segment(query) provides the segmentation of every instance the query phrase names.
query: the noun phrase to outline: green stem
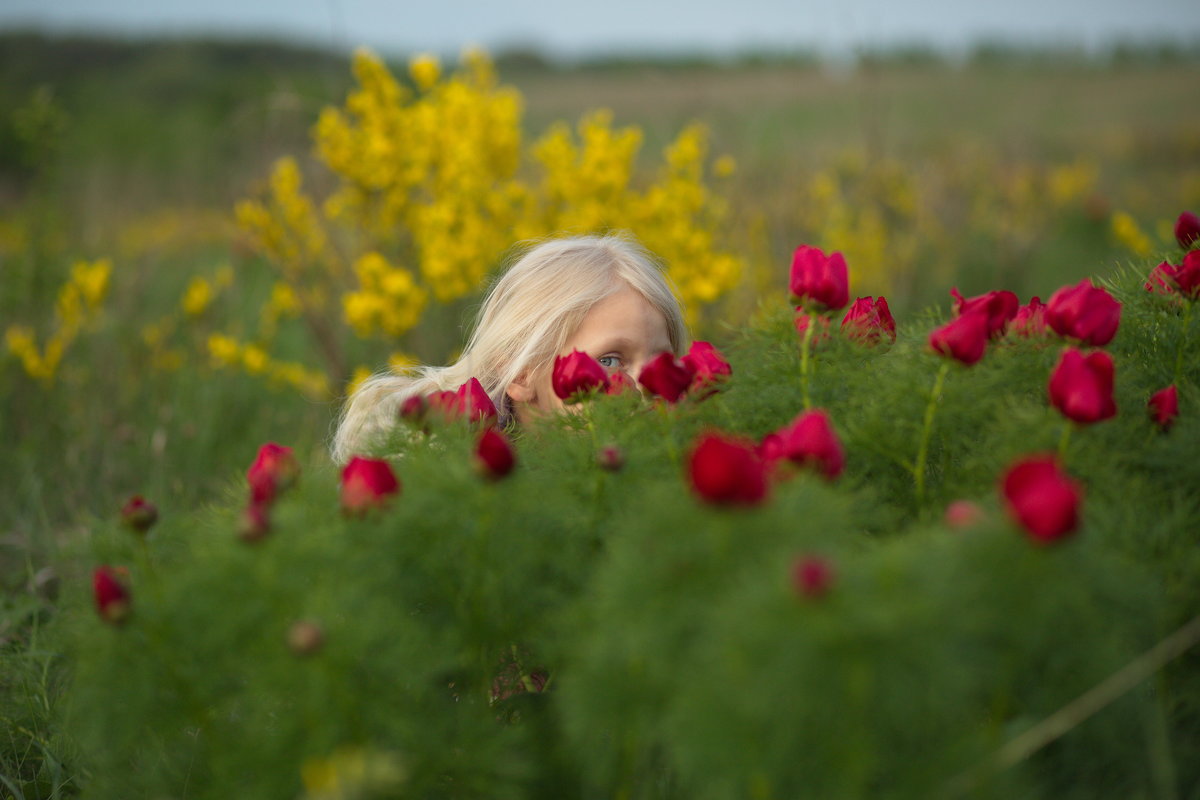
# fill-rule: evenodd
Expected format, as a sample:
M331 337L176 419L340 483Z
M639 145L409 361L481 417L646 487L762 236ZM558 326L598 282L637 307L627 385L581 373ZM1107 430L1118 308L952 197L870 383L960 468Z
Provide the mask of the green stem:
M925 476L929 442L938 402L940 398L946 376L950 368L950 363L947 359L943 361L937 374L930 398L925 410L923 427L913 470L915 485L916 502L919 507L923 506L925 498Z
M1065 464L1068 448L1070 438L1073 427L1071 420L1067 419L1064 423L1058 446L1058 454L1059 460Z
M813 329L817 323L817 318L813 313L808 313L806 326L802 341L801 350L801 385L803 406L805 410L811 409L811 403L809 386L810 380L810 352Z
M1192 310L1195 304L1195 301L1188 301L1185 307L1182 325L1182 330L1181 334L1178 338L1177 351L1173 376L1173 383L1178 388L1181 379L1185 348L1186 343L1188 339L1188 331Z

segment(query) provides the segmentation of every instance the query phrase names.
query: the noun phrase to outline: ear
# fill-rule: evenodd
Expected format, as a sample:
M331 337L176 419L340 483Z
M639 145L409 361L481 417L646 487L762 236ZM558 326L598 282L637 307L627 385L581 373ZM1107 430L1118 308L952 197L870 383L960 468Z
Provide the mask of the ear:
M515 403L527 403L536 401L537 396L536 389L532 386L527 372L522 372L515 380L507 385L506 390L507 396Z

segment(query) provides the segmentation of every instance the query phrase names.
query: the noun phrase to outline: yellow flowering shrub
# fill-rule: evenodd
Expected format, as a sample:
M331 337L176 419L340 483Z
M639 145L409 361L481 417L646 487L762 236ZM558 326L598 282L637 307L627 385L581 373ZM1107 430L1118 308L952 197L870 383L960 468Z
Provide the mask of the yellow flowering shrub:
M48 384L53 381L66 351L86 325L97 316L109 289L112 265L108 259L101 259L93 262L81 261L74 264L67 280L60 288L57 294L52 328L44 345L39 347L37 336L32 328L17 324L8 326L5 333L5 341L8 351L19 360L27 375Z
M710 171L706 130L701 125L688 126L663 152L661 165L645 176L637 168L643 133L638 128L615 126L609 111L586 114L575 128L556 122L527 148L522 135L523 98L515 89L500 85L490 60L481 51L468 51L457 70L447 74L431 55L414 57L405 80L393 75L381 60L363 49L354 56L353 69L357 84L342 106L323 109L313 129L316 157L332 174L333 186L322 201L306 193L297 161L281 159L261 192L237 205L238 224L255 247L276 268L280 281L263 311L260 337L268 348L278 320L287 313L302 317L324 353L331 386L351 379L341 329L361 339L381 338L394 345L420 322L430 302L448 304L476 294L504 254L516 241L553 235L630 230L667 264L670 277L691 317L736 286L745 268L740 258L721 248L718 238L728 207L705 183ZM729 176L737 165L724 156L711 164L711 173ZM263 369L240 353L242 369ZM339 302L340 315L327 305L333 297Z

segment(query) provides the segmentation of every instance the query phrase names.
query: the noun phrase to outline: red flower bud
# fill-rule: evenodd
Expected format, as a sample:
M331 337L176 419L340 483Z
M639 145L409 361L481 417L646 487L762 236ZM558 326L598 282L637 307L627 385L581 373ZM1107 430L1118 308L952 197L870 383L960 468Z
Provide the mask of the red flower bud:
M829 560L819 556L804 556L796 559L792 567L792 585L797 594L803 597L811 599L817 599L826 595L832 586L834 578L834 572L832 564Z
M387 461L354 456L343 470L341 478L341 507L346 514L361 514L372 508L384 507L391 496L401 493L401 486Z
M606 395L619 395L631 390L636 391L637 387L636 383L624 372L617 371L608 376L608 382L604 391Z
M243 510L239 519L237 533L240 539L246 542L257 542L264 538L269 532L271 527L269 507L267 503L254 502L252 498L251 503Z
M1088 278L1076 285L1062 287L1051 296L1047 304L1045 313L1047 324L1061 336L1092 346L1104 346L1110 342L1119 327L1121 304L1105 290L1094 286Z
M1067 418L1081 424L1088 424L1108 419L1117 414L1113 395L1114 367L1111 355L1103 351L1095 351L1085 357L1080 351L1074 348L1067 348L1049 379L1048 388L1051 403Z
M811 409L800 414L788 425L776 432L765 437L759 448L759 453L769 460L787 459L798 465L811 467L828 480L836 479L843 472L845 460L843 448L832 427L827 413L820 409Z
M498 415L495 405L478 380L474 376L458 388L456 395L457 402L456 409L460 416L472 422L483 420L487 424L494 422Z
M950 357L968 366L977 363L985 353L988 336L988 319L986 314L981 311L971 311L957 317L941 327L932 331L928 340L932 349L941 355Z
M602 468L609 471L618 471L624 466L625 460L622 450L617 445L610 445L600 449L597 455L597 464Z
M458 417L458 396L456 392L451 390L431 392L426 398L429 410L438 412L443 421L451 422Z
M608 381L608 372L597 360L587 353L577 350L573 350L568 356L556 356L552 374L552 389L558 397L568 403L575 403L580 401L584 395L592 391L605 389Z
M1174 233L1179 246L1186 251L1191 248L1193 244L1200 240L1200 217L1190 211L1184 211L1179 216L1174 227Z
M1030 338L1043 336L1047 331L1047 325L1045 319L1045 311L1046 307L1037 296L1033 296L1028 304L1020 307L1009 326L1009 332L1020 337Z
M310 656L320 650L324 643L324 631L317 623L307 620L300 620L293 623L289 628L287 635L287 643L290 650L298 656Z
M764 465L751 444L713 432L701 435L690 453L688 462L690 479L694 490L704 500L712 504L755 505L763 501L767 494L767 484Z
M1014 318L1018 310L1019 300L1015 294L1006 290L992 291L985 294L967 299L962 296L956 288L952 288L950 293L955 298L955 315L960 317L972 312L983 312L987 321L987 337L993 339L1003 335L1010 320Z
M670 403L676 403L687 390L693 378L693 373L690 367L674 357L671 352L663 352L646 364L639 375L638 381L652 393L665 399Z
M499 479L509 474L515 466L515 454L506 436L490 426L484 430L477 443L475 452L476 462L482 475L493 480Z
M129 528L138 533L144 534L156 523L158 516L158 512L156 507L139 495L134 495L125 503L120 512L122 520Z
M794 251L790 276L790 289L793 296L828 310L842 309L849 301L848 278L847 268L843 255L837 251L828 256L820 249L802 244Z
M851 338L870 344L877 344L884 336L894 343L896 337L896 324L885 299L882 295L876 300L870 296L858 298L847 312L841 323L842 330Z
M1067 536L1076 529L1078 521L1078 508L1081 497L1080 489L1068 476L1061 472L1054 457L1050 455L1028 457L1012 465L1002 479L1002 490L1008 510L1036 542L1049 543Z
M830 324L829 318L821 314L810 314L801 306L795 309L794 325L797 333L800 337L804 336L810 324L817 326L810 337L810 346L828 338L828 331Z
M1196 300L1200 295L1200 250L1192 250L1186 254L1181 265L1175 268L1173 275L1174 284L1181 294L1192 300Z
M250 486L252 503L269 503L273 501L277 493L285 490L294 484L300 472L299 464L293 454L292 448L269 442L261 446L254 461L247 472L247 479Z
M129 590L119 578L117 571L105 565L94 568L93 577L93 593L98 612L102 619L113 624L120 624L127 618L131 610L131 596Z
M421 395L412 395L404 400L401 404L399 414L401 419L415 425L421 425L430 406L430 400Z
M1147 404L1150 415L1162 430L1168 430L1173 424L1175 419L1178 415L1178 401L1176 385L1172 384L1152 395Z
M680 361L694 373L689 390L699 398L708 396L715 392L716 386L728 379L732 372L732 368L719 351L708 342L702 341L693 341L688 352Z
M969 500L962 499L951 502L946 508L944 514L944 521L947 527L958 530L963 530L973 527L983 520L984 514L978 504Z

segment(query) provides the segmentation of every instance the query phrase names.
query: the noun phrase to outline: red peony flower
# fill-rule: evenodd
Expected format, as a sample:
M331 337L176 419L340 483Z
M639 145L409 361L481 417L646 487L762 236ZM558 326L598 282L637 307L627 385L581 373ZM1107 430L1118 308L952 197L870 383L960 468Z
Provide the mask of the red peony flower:
M1150 415L1162 430L1168 430L1173 424L1175 419L1178 415L1178 401L1176 385L1172 384L1152 395L1147 404Z
M617 371L609 375L607 385L604 391L606 395L619 395L631 390L636 390L638 385L624 372Z
M130 591L118 577L117 571L105 565L94 568L93 577L93 593L98 613L105 621L115 624L122 623L128 616L131 610L131 598Z
M1045 314L1047 323L1059 335L1092 346L1104 346L1110 342L1119 327L1121 304L1105 290L1094 286L1088 278L1076 285L1062 287L1051 296L1046 306Z
M791 267L790 282L791 294L797 298L808 301L823 309L838 310L845 306L849 300L847 265L841 252L835 252L828 256L820 249L802 244L795 251Z
M988 316L981 311L976 310L964 313L939 328L932 331L928 340L931 347L937 353L954 359L968 366L977 363L984 355L988 338Z
M843 472L845 461L844 450L832 427L827 413L820 409L811 409L800 414L788 425L773 434L768 434L759 447L759 453L769 461L785 459L802 466L810 466L828 480L836 479Z
M1026 338L1039 337L1047 333L1047 325L1045 319L1045 312L1046 306L1041 302L1039 297L1033 296L1028 305L1020 306L1009 326L1009 332L1015 335Z
M1182 263L1175 270L1173 275L1174 283L1180 293L1192 300L1196 300L1200 295L1200 250L1192 250L1186 254Z
M1144 287L1146 291L1157 294L1170 295L1176 293L1176 283L1175 278L1176 266L1164 261L1157 265L1150 273Z
M1117 413L1113 395L1114 365L1110 355L1103 351L1095 351L1086 356L1074 348L1068 348L1063 354L1048 382L1050 401L1065 417L1081 424L1090 424L1113 417Z
M424 420L426 414L430 406L430 400L422 395L412 395L404 400L401 404L399 412L400 418L414 425L420 425Z
M692 369L686 364L677 359L669 352L663 352L646 364L638 378L639 382L652 393L663 398L671 403L677 402L687 390L693 379Z
M1034 540L1040 543L1049 543L1065 537L1076 529L1081 492L1078 486L1060 470L1053 455L1029 456L1011 466L1002 479L1002 492L1008 509Z
M261 446L255 459L247 473L247 479L251 489L252 503L269 503L273 501L277 493L285 490L294 484L300 472L299 464L293 454L292 448L269 442Z
M401 493L401 486L388 462L384 460L372 459L354 456L343 470L341 478L341 503L343 511L349 514L362 514L371 508L384 507L391 496Z
M1019 300L1013 292L1005 290L992 291L985 294L967 299L962 296L956 288L952 288L950 293L955 299L955 316L960 317L971 312L983 312L987 321L987 336L993 339L1003 335L1009 322L1015 317L1019 306Z
M828 559L818 556L803 556L796 559L792 567L792 584L795 591L802 597L813 599L817 599L826 595L832 586L834 578L834 572L832 564Z
M568 356L556 356L552 374L552 389L558 397L568 403L575 403L580 401L584 395L595 390L606 389L609 376L607 370L589 354L578 350L573 350Z
M603 469L614 472L623 468L625 461L624 452L616 445L608 445L599 450L596 457L597 463Z
M738 439L728 437L713 432L700 435L689 456L689 474L693 488L702 499L712 504L755 505L763 501L767 494L767 484L764 464L751 445Z
M456 410L458 415L473 423L482 420L489 424L495 421L498 415L496 407L490 397L484 390L477 378L473 377L457 388L456 397Z
M732 372L732 368L719 351L708 342L696 341L691 344L688 352L680 361L693 372L693 378L688 389L699 397L706 397L715 392L716 386L728 379Z
M475 454L480 473L493 480L499 479L509 474L515 466L515 455L510 443L506 436L491 426L484 430L477 443Z
M156 523L158 516L157 508L151 503L147 501L140 495L134 495L125 503L120 512L121 519L129 528L138 533L144 534Z
M1200 239L1200 217L1191 212L1185 211L1179 215L1174 227L1174 234L1179 245L1182 249L1187 250Z
M848 311L840 325L850 338L873 344L885 337L894 342L896 338L896 324L885 299L882 295L876 300L870 296L858 298Z

